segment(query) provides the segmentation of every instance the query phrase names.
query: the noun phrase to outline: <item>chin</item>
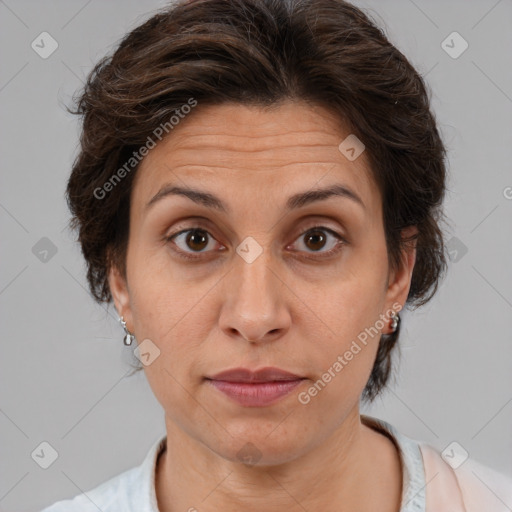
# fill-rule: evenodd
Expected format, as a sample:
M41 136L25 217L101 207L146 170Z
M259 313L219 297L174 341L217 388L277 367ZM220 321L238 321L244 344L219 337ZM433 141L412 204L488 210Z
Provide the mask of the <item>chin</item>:
M219 439L215 438L217 442L213 447L210 443L210 449L227 460L256 466L277 465L292 461L298 457L307 450L308 441L300 438L300 433L304 433L304 428L294 428L290 425L277 426L278 423L265 421L260 428L255 428L254 420L246 420L244 424L238 421L236 427L232 425L226 426L227 431L219 447Z

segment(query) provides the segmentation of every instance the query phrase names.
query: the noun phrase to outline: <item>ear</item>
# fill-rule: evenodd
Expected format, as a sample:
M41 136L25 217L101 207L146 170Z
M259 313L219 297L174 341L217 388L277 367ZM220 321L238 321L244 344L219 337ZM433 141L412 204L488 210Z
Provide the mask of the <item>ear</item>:
M133 321L130 300L130 294L126 280L116 266L112 265L109 270L108 281L114 304L119 316L123 316L124 320L125 320L127 329L131 332L133 332Z
M398 269L390 271L386 293L386 312L393 310L398 311L396 305L398 304L403 308L407 299L411 284L412 275L416 259L416 239L407 244L402 251L401 256L401 263ZM402 238L407 238L419 232L416 226L410 226L402 230L401 234Z

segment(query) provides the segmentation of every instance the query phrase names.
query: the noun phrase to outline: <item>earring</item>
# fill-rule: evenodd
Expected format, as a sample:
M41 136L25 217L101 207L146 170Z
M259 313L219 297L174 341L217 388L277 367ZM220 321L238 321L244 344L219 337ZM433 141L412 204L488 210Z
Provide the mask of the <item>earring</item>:
M119 320L126 334L125 333L124 341L124 345L128 345L127 346L131 345L135 337L132 333L129 332L126 326L126 323L122 315L119 319Z
M392 331L392 333L396 332L400 319L400 317L398 313L392 312L391 315L391 319L392 319L390 327Z

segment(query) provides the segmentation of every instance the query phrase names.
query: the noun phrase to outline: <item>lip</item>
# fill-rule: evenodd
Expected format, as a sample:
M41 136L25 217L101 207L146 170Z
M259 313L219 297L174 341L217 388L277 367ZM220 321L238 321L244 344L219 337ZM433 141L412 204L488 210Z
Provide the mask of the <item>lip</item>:
M290 393L305 380L305 378L278 368L269 367L254 371L244 368L236 368L224 371L206 379L208 383L234 401L243 406L250 407L262 407L270 405L276 402Z
M249 369L240 367L226 370L206 378L213 380L220 380L230 382L241 382L246 383L263 382L286 381L302 379L303 377L276 367L267 367L253 371Z

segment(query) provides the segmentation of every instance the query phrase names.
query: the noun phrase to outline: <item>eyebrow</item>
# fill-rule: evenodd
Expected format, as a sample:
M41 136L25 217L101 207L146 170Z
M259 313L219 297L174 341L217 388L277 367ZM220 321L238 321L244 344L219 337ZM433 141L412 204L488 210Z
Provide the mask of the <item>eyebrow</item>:
M334 197L341 197L349 199L358 204L365 210L365 206L362 200L355 192L345 185L341 184L335 184L322 189L316 189L295 194L288 199L286 203L286 209L289 211L303 207L315 202L325 200ZM145 212L157 202L168 196L175 195L186 197L194 202L215 210L225 213L230 213L230 208L223 203L221 199L210 193L190 188L180 187L172 185L165 185L157 192L145 206Z

